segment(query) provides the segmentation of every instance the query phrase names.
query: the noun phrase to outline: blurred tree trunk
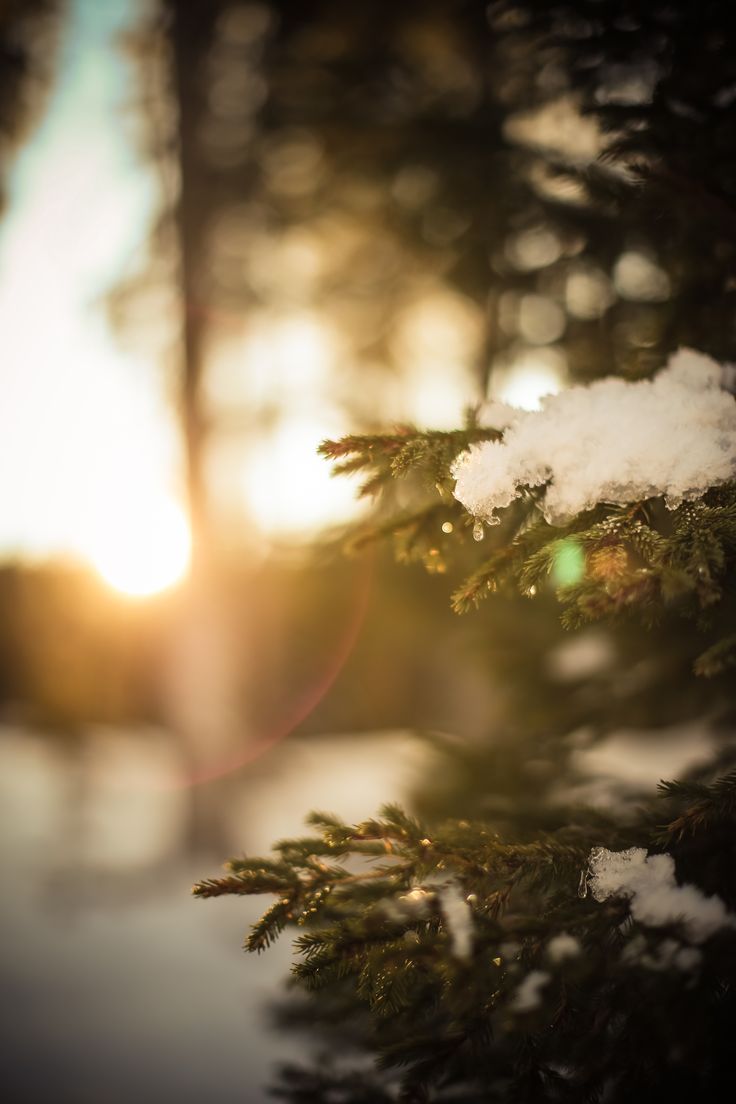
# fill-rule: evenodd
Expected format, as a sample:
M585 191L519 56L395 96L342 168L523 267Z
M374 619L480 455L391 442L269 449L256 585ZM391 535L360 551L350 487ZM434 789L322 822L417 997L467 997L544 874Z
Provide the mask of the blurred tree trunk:
M181 406L186 455L188 493L193 549L193 574L206 573L212 550L207 511L203 467L206 428L202 408L201 391L204 368L205 311L201 308L206 290L203 286L206 261L207 202L206 171L201 154L201 143L198 139L206 122L206 83L203 70L212 39L219 8L217 3L192 3L185 0L164 0L170 28L172 83L176 100L179 179L179 195L174 215L174 221L179 257L181 324Z
M175 158L178 166L179 192L172 216L178 261L180 320L179 366L181 417L185 449L187 491L192 540L192 564L172 642L166 689L167 720L185 747L191 786L190 849L222 846L225 835L219 784L206 780L225 771L243 737L244 722L236 694L242 658L235 655L235 635L219 569L215 534L208 508L204 469L207 431L202 394L208 321L207 234L216 197L212 168L203 151L203 140L208 122L208 61L223 3L193 3L189 0L162 0L170 44L171 82L177 118Z

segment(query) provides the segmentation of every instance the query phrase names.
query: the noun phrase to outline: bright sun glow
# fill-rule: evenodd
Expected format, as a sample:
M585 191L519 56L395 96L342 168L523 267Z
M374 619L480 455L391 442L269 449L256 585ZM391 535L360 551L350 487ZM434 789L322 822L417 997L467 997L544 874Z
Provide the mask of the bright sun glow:
M249 321L247 334L220 346L205 384L210 413L215 418L241 415L244 424L254 426L249 435L225 435L213 440L208 459L208 481L213 497L233 520L268 540L309 541L323 529L351 519L362 507L349 480L331 479L331 465L317 454L317 447L323 438L341 436L347 429L334 394L337 371L344 354L338 333L324 320L310 311L264 311Z
M101 527L90 551L90 558L94 567L106 582L115 589L130 596L141 597L156 593L179 582L186 573L190 556L190 533L183 511L171 501L157 503L150 501L136 503L135 518L123 514L108 518L105 527Z
M541 409L541 401L544 396L557 394L563 386L565 371L564 359L553 350L544 349L518 357L509 366L494 373L492 380L492 391L493 397L515 407L530 411Z
M330 465L316 453L316 448L322 438L329 436L339 436L318 420L305 416L292 416L284 421L252 451L249 462L243 469L243 490L249 515L262 532L295 538L314 536L315 531L354 516L362 507L349 480L331 479Z

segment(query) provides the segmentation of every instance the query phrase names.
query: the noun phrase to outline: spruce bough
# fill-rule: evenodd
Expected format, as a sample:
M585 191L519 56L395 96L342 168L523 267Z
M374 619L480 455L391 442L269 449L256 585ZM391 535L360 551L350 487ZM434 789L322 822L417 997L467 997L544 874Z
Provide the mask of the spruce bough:
M731 1102L736 1090L732 1053L736 1005L736 761L731 736L734 725L736 484L704 460L698 485L672 496L674 467L658 489L618 495L615 486L593 502L552 519L547 496L562 450L580 439L580 424L543 455L533 431L534 464L524 470L523 428L481 409L456 431L419 431L412 427L325 443L322 450L340 472L364 473L364 490L383 504L371 524L352 539L353 550L388 537L400 561L454 576L452 606L493 629L475 636L507 693L508 711L481 746L463 747L434 734L439 793L416 795L416 817L392 806L370 821L351 827L326 814L313 817L311 835L279 844L272 859L233 859L226 876L195 886L197 895L272 893L276 901L249 935L248 948L259 952L289 925L298 930L296 981L309 995L306 1017L324 1024L333 1050L348 1042L357 1053L354 1070L321 1062L313 1069L287 1068L276 1094L289 1100L378 1104L391 1100L485 1101ZM447 269L459 288L488 310L488 295L549 295L564 307L567 328L560 341L573 381L617 375L622 384L650 377L682 345L733 362L736 246L731 5L722 0L672 5L637 0L535 4L519 0L492 3L453 5L450 19L480 45L479 84L488 94L465 132L454 115L438 129L469 140L457 156L430 142L426 101L407 124L413 158L437 171L443 203L470 215L472 227ZM621 729L636 734L687 723L716 734L710 759L647 796L605 804L579 788L578 751ZM556 615L579 642L592 624L615 644L610 668L554 684L545 661L561 647L550 626ZM560 100L599 130L600 154L524 138L520 123ZM471 495L455 498L459 459L467 452L505 462L505 482L471 487ZM519 337L491 310L486 367L501 367ZM550 231L562 252L530 269L516 245ZM582 271L616 294L589 309L570 293ZM656 273L659 286L636 290L624 279L631 258ZM732 447L734 436L702 428L693 441ZM378 1058L372 1075L360 1061L360 1049ZM382 58L394 73L394 43ZM390 195L392 161L383 180Z
M625 816L577 805L540 830L528 816L422 820L391 804L358 826L320 812L309 817L310 835L276 844L274 858L233 858L225 875L195 885L197 897L272 893L276 899L247 936L248 951L263 952L287 926L296 928L294 977L323 1012L360 1025L363 1042L378 1058L375 1081L291 1069L280 1092L294 1099L389 1100L398 1089L406 1100L679 1100L692 1093L720 1100L729 1075L736 974L736 897L734 827L736 816L736 770L710 781L663 781L658 795ZM385 512L353 541L357 546L393 533L400 559L420 561L433 570L480 557L454 591L453 604L462 613L493 593L518 592L531 601L553 591L563 604L562 624L571 629L593 620L632 619L648 628L665 619L691 619L694 678L721 681L736 655L729 623L736 554L736 481L724 481L675 506L659 498L613 504L602 502L557 526L539 512L544 486L523 486L479 542L478 522L454 496L459 459L483 441L504 442L504 429L482 429L476 417L453 434L401 428L394 434L326 442L321 451L343 471L363 471L366 492L381 495ZM410 511L396 516L393 487L403 479L415 499Z

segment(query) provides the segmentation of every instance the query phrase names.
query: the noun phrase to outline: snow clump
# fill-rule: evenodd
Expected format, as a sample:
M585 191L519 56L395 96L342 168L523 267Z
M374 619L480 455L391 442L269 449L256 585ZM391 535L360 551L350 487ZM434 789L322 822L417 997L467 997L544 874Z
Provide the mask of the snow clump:
M677 885L674 860L668 853L649 855L644 848L630 848L617 853L601 847L592 850L589 859L588 887L596 901L602 902L612 897L626 897L630 899L631 916L644 925L655 927L681 922L692 943L701 943L719 929L736 927L736 919L718 896L706 896L694 885Z
M453 883L448 883L439 890L439 904L451 940L452 952L458 959L468 959L471 955L473 940L473 922L471 908L459 887Z
M546 948L547 955L551 962L556 964L568 959L577 957L582 952L581 944L577 938L565 932L561 932L550 939Z
M702 953L697 947L685 946L672 939L666 939L649 951L646 939L639 932L624 947L620 957L623 962L634 965L640 965L656 972L675 968L685 973L689 973L697 969L702 961Z
M381 902L380 909L384 916L391 921L400 923L425 919L435 908L440 910L449 937L453 955L460 959L467 959L471 956L474 934L472 910L460 887L454 881L430 879L422 885L415 885L407 893L394 898L388 898Z
M535 1009L541 1004L541 990L551 981L551 975L545 971L535 969L529 972L516 989L509 1004L511 1010L518 1013L525 1013Z
M557 526L599 503L623 504L663 495L669 508L702 496L708 488L731 480L736 474L736 401L724 388L727 381L724 368L706 355L681 348L652 380L627 381L611 377L545 397L541 411L522 411L494 401L482 413L482 423L504 431L503 440L477 444L458 458L454 468L456 498L472 514L492 525L498 521L496 511L508 506L524 487L547 486L541 505L546 521Z
M548 655L546 664L547 672L555 682L570 682L591 678L601 674L612 666L615 660L615 652L610 638L596 631L586 631L570 638L557 646Z

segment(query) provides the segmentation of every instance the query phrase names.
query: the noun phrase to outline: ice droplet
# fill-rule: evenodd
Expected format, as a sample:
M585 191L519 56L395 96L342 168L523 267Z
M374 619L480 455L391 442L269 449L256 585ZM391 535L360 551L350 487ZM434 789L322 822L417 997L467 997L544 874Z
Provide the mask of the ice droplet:
M446 520L441 527L443 532L447 534L452 533L454 527L452 522Z
M478 542L483 540L485 534L483 522L479 519L476 519L473 528L473 539Z
M581 870L581 871L577 894L579 898L586 898L588 891L588 870L586 869Z

